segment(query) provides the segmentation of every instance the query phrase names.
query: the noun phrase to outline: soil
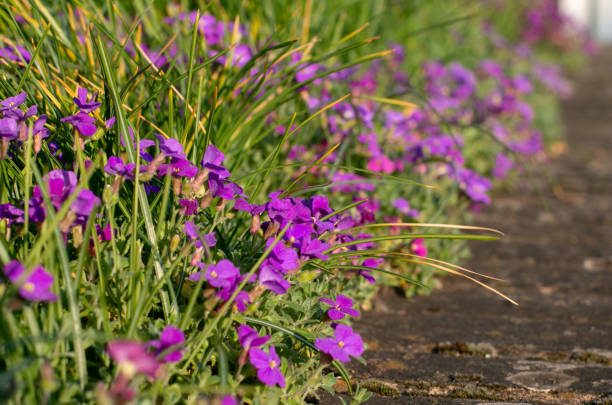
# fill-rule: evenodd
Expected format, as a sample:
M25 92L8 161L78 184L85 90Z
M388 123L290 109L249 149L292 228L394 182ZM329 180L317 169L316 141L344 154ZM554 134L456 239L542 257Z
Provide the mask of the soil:
M367 404L484 404L525 403L576 404L612 404L612 48L603 49L575 79L573 97L563 103L562 112L567 152L532 172L534 186L495 195L493 204L477 216L478 224L502 230L505 234L501 241L471 243L473 258L467 268L507 280L489 283L520 303L517 307L464 279L448 276L442 280L443 287L429 295L406 299L387 289L374 301L374 310L364 313L355 326L369 347L365 355L367 366L354 362L347 366L356 381L376 392ZM323 394L321 403L339 403L339 399ZM337 390L347 389L339 382Z

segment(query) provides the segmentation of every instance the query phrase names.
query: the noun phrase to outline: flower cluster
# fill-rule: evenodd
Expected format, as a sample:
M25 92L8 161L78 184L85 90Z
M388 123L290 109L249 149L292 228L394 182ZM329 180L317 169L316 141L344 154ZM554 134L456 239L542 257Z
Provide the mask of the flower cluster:
M19 381L38 381L37 367L22 367L26 358L42 360L41 381L45 382L46 363L60 366L63 384L44 384L40 392L27 393L17 384L21 402L37 403L60 397L73 402L128 403L142 396L145 402L205 401L237 405L236 391L248 402L298 401L313 380L331 387L332 378L314 379L309 373L363 356L364 342L349 324L367 307L361 300L374 294L374 283L397 275L398 283L427 282L427 264L434 269L461 257L459 242L417 231L445 221L463 221L466 209L490 203L493 186L521 169L523 159L546 159L540 105L572 92L561 67L539 57L538 48L553 37L554 47L571 48L574 30L550 0L538 0L519 9L527 22L517 30L521 43L503 36L493 22L453 36L457 42L479 30L479 56L441 62L440 54L412 48L410 58L402 45L391 43L393 54L376 53L353 61L352 50L369 44L358 30L348 34L343 26L335 30L339 41L318 36L319 7L312 10L311 40L297 46L281 37L284 31L261 23L281 16L255 17L247 7L233 22L227 19L237 8L214 2L202 13L170 4L164 11L153 8L128 25L128 7L117 4L122 13L63 6L52 25L53 38L26 49L9 38L15 21L23 38L41 37L39 15L50 16L60 6L38 5L36 15L19 15L9 8L2 18L12 24L0 27L2 79L0 109L0 245L3 275L0 290L3 315L0 325L20 347L3 357L3 366ZM354 65L380 55L364 67ZM340 7L332 2L320 10ZM286 111L297 112L289 122Z
M1 140L0 149L0 158L5 158L9 151L10 146L18 147L25 142L28 137L32 137L33 141L33 149L36 154L41 150L41 140L49 136L49 132L45 125L48 116L42 114L29 126L26 121L30 118L37 116L38 110L38 106L35 104L27 108L25 112L20 108L27 98L27 94L23 92L15 96L0 101L0 136Z

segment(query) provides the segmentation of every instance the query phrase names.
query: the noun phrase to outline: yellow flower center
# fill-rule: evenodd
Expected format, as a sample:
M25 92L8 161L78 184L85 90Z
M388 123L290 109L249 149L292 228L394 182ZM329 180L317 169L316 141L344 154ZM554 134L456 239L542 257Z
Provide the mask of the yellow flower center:
M212 271L210 274L212 278L217 278L218 275L217 274L215 271Z
M342 348L343 348L345 344L344 343L343 341L339 341L338 344L339 347Z
M128 379L130 379L136 374L137 370L136 365L133 363L129 361L125 362L123 362L119 364L119 368L120 372L124 374Z
M295 242L295 237L293 236L290 237L290 242L293 243Z
M277 364L275 360L274 362L273 360L269 362L269 367L272 369L276 368Z
M30 282L26 282L23 284L23 288L27 291L30 292L34 291L35 287L36 286L32 283Z
M337 304L333 307L335 308L333 309L340 310L340 305L338 304Z

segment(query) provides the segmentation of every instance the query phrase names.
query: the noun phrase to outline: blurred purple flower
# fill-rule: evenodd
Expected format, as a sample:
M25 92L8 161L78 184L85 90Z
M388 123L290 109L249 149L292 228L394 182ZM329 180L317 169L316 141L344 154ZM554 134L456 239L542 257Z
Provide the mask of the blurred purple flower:
M120 372L130 379L138 373L142 373L154 379L157 375L160 365L161 365L154 355L150 354L147 350L147 346L138 342L125 340L117 340L112 342L108 345L107 350L111 358L117 363Z
M167 156L179 159L185 159L185 156L183 146L178 140L172 138L166 139L161 135L157 133L157 137L159 141L159 147L160 151L164 153Z
M47 186L49 194L49 197L55 209L59 210L65 199L75 190L77 183L77 179L75 173L71 171L66 171L59 169L48 172L43 178L43 179Z
M108 161L104 168L105 172L111 175L118 175L126 178L131 180L135 179L134 178L133 170L134 172L135 165L131 163L125 164L122 158L114 156L110 156Z
M86 113L79 111L78 113L72 116L66 117L59 120L62 122L67 122L77 129L80 134L87 137L94 135L97 130L95 123L95 119Z
M247 325L241 325L236 328L238 335L238 339L240 344L244 350L249 350L254 347L258 347L263 345L269 341L271 337L270 335L259 336L257 331Z
M259 275L259 282L265 287L271 291L277 294L283 294L287 292L290 287L290 283L286 280L281 272L271 265L263 265L260 270Z
M419 216L419 211L415 209L411 209L410 205L408 201L402 198L396 198L392 203L393 207L394 207L399 211L407 216L415 218Z
M412 241L410 245L410 249L414 254L418 256L425 257L427 256L427 249L424 244L424 239L420 238L419 238L412 240Z
M503 153L499 153L496 157L495 161L495 165L492 173L495 179L501 179L505 178L508 172L513 168L514 164L513 160L509 158Z
M98 206L100 204L100 200L94 193L87 189L81 190L76 198L73 202L71 206L72 211L76 214L80 216L89 216L94 207Z
M13 283L21 282L19 289L19 293L21 297L29 301L53 301L57 300L57 296L50 290L54 279L52 275L46 272L42 266L36 266L22 281L21 279L27 271L23 265L18 260L13 260L4 266L4 272L8 279Z
M240 312L245 312L247 308L247 304L251 304L251 300L249 294L245 291L239 291L235 298L234 303L235 301L236 309Z
M16 109L22 105L28 95L24 92L21 93L15 96L7 98L4 100L0 101L0 112L9 110L13 110Z
M148 343L147 345L156 349L156 355L158 355L165 351L169 348L181 344L185 342L185 335L181 330L172 326L168 326L161 332L159 340L154 340ZM182 357L182 349L178 349L170 352L165 355L162 360L166 362L178 362Z

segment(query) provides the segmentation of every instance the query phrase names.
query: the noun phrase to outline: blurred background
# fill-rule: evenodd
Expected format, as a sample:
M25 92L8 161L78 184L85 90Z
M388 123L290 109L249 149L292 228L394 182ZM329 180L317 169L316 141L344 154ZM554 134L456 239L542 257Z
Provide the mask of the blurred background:
M573 17L580 24L588 28L589 32L597 41L610 43L612 40L612 0L560 0L560 6L564 13Z

